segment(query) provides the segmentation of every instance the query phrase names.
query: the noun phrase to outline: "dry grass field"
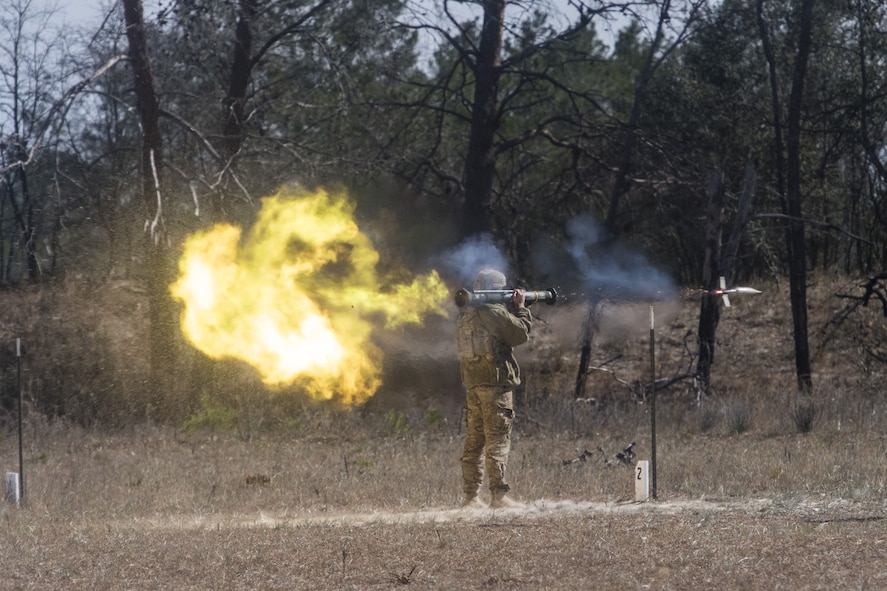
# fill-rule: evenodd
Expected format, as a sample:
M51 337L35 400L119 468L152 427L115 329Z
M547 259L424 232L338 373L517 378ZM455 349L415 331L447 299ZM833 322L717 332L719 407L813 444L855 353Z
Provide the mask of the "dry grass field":
M854 285L824 281L811 287L811 334L816 386L809 397L795 391L788 303L783 285L759 286L766 294L740 301L722 314L712 396L700 401L685 380L657 393L657 500L634 502L633 468L612 459L632 440L639 460L651 458L648 340L645 310L609 309L596 338L588 401L572 400L581 312L542 309L533 342L522 353L527 385L518 392L518 421L510 468L514 495L526 502L526 509L461 511L458 466L462 438L457 393L417 393L398 401L392 390L363 412L306 408L300 420L267 428L231 429L144 424L115 429L82 427L29 414L25 430L25 504L0 504L0 589L875 589L887 587L887 408L883 377L884 317L876 306L844 312L849 301L834 294L853 293ZM658 378L680 375L693 363L687 333L695 330L692 300L661 311L657 340ZM0 443L0 469L14 472L19 464L15 423L5 422ZM454 387L441 377L440 389Z

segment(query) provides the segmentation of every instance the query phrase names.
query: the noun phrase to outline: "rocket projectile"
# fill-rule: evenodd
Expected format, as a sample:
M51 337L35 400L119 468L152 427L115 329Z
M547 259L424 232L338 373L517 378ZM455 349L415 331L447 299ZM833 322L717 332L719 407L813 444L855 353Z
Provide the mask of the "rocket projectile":
M720 289L710 290L707 293L714 295L719 295L722 297L725 307L731 307L731 304L728 295L733 294L754 295L762 293L761 291L750 287L738 287L727 289L726 284L725 277L721 276L720 279Z
M714 290L709 292L713 295L738 294L756 295L762 293L761 291L750 287L737 287L735 288Z
M731 289L728 293L745 294L755 295L763 293L762 291L749 287L737 287Z

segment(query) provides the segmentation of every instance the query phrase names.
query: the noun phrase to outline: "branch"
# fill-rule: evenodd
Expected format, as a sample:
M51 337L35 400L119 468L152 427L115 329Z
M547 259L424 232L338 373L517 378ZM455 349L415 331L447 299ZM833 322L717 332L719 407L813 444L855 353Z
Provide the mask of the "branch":
M478 49L462 25L452 13L449 8L449 0L442 0L442 8L446 18L469 46L464 46L457 37L453 36L450 32L441 25L425 22L424 18L426 11L421 8L415 10L412 5L422 6L423 0L418 0L414 2L405 2L403 7L410 10L416 23L412 23L400 20L396 21L397 26L409 31L431 31L444 39L458 52L460 58L472 63L471 55L477 53ZM438 15L438 21L442 22L443 18Z
M616 382L625 386L630 386L631 384L617 377L614 369L609 368L601 366L595 366L589 367L589 371L598 371L602 372L609 373Z
M887 294L885 294L884 289L879 285L880 281L887 279L887 273L881 273L869 279L866 283L860 286L864 288L865 292L862 296L858 296L847 294L837 294L838 298L849 299L861 302L863 306L867 306L873 297L877 298L881 303L883 317L887 317Z
M163 202L158 173L155 161L154 149L149 151L152 172L157 201L157 207L153 221L146 220L146 229L150 229L150 235L156 245L159 244L162 237L159 230L163 224Z
M332 2L332 0L322 0L296 21L269 38L250 60L250 70L252 70L270 49L279 41L284 37L296 31L302 25Z
M38 150L42 142L43 137L52 124L55 114L60 111L67 110L66 104L70 99L103 75L111 68L119 62L128 59L126 55L121 54L112 58L101 67L91 76L82 80L71 87L53 104L34 138L34 142L29 152L27 159L14 162L0 169L0 175L16 168L24 168L34 162Z
M791 221L800 222L804 224L830 230L834 230L846 235L858 241L873 247L874 243L845 229L830 222L814 220L792 216L786 214L774 213L753 214L749 219L783 219Z
M214 191L223 179L225 174L229 174L244 194L248 202L252 202L253 199L249 192L238 177L231 168L234 158L234 156L226 160L222 157L207 138L194 126L180 116L169 111L161 109L160 114L171 119L182 126L190 133L194 135L203 144L206 149L219 163L223 164L222 168L217 172L217 181L207 187Z
M696 377L694 373L685 373L674 376L670 378L666 378L660 379L655 381L654 386L656 390L662 390L666 389L672 385L687 379L692 379Z
M516 64L523 63L547 49L552 45L559 42L571 40L582 31L591 23L592 15L607 12L609 8L603 8L593 12L589 9L580 11L579 19L576 23L564 30L507 58L502 63L501 68L504 70L509 69Z
M224 158L217 151L209 140L194 126L180 116L164 109L160 109L160 115L167 117L178 123L197 138L204 146L211 155L219 162L224 162Z

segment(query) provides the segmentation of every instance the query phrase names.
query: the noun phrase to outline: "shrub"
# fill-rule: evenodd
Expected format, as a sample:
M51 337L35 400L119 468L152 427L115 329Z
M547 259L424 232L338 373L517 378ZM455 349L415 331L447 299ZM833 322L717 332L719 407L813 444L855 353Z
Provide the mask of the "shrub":
M810 401L806 401L796 404L792 409L791 414L793 422L798 433L808 433L812 431L818 414L818 410L814 402Z
M183 429L189 432L200 429L204 429L216 431L231 431L236 427L237 421L237 414L235 410L228 408L221 404L214 402L207 394L201 397L201 408L187 419L183 425Z
M430 409L426 414L424 418L425 427L428 432L439 433L445 430L447 424L447 420L439 410L435 409Z
M407 417L402 411L392 409L387 411L383 419L383 430L388 435L403 435L409 432L410 428Z
M706 433L714 429L720 421L720 413L709 404L703 404L698 406L696 413L695 420L697 432L702 433Z
M752 410L748 404L743 401L736 401L727 407L726 414L727 427L730 434L742 434L750 430L752 422L753 414Z

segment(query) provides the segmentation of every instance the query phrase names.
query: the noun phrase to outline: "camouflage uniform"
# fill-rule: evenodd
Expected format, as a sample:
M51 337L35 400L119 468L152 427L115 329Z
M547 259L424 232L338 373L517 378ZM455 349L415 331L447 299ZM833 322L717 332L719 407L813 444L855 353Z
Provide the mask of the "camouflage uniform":
M466 504L477 497L486 470L492 495L501 497L510 490L506 478L506 467L510 449L511 433L514 415L512 388L520 384L520 370L513 352L513 347L527 342L532 322L530 311L525 307L516 308L511 313L502 303L465 307L457 319L457 351L459 356L462 381L466 389L466 422L467 432L461 460L464 492ZM505 279L501 273L482 270L475 282L475 289L498 289L504 287Z

